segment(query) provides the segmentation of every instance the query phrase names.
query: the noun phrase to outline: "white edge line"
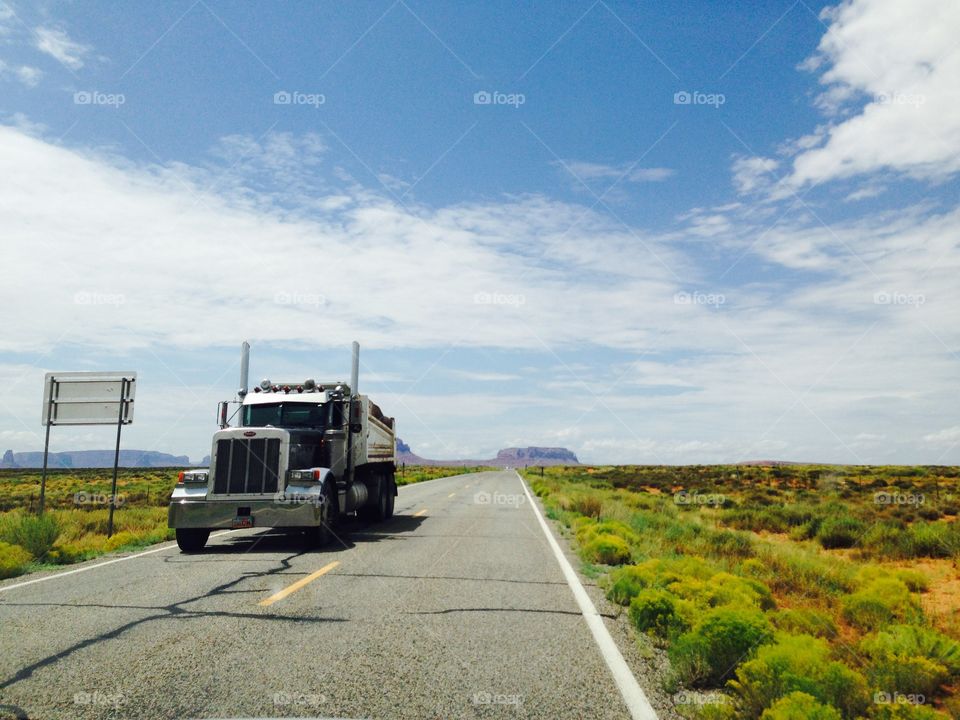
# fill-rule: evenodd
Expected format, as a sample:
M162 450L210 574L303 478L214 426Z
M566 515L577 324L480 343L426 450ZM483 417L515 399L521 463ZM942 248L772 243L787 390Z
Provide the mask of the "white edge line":
M10 585L0 587L0 592L6 591L67 576L79 573L136 558L170 549L176 545L166 542L163 546L135 554L98 563L71 570L60 572L46 576ZM209 536L212 538L224 535L235 531L233 530L228 530Z
M627 664L574 570L565 556L536 504L520 474L515 470L518 479L557 560L587 624L634 720L657 720L657 715Z

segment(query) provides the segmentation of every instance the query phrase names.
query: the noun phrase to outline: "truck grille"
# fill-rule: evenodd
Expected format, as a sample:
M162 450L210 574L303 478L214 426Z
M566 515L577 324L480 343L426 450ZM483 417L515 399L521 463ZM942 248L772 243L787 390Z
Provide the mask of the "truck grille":
M280 454L280 439L260 438L256 439L221 439L216 442L216 465L214 481L214 494L272 494L277 492Z

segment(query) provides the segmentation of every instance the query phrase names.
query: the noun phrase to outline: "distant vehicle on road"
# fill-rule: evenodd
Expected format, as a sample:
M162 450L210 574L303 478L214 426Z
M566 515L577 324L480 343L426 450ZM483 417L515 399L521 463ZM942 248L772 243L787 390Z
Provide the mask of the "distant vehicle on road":
M359 346L354 342L351 381L318 382L312 379L275 383L266 378L248 393L249 344L242 344L241 383L237 401L219 403L220 430L214 433L209 468L182 471L169 501L168 526L176 530L176 541L183 552L197 552L204 547L212 530L257 527L280 528L301 532L311 545L319 546L331 541L331 527L341 515L355 513L368 520L379 521L392 517L397 489L395 479L396 421L385 416L369 396L358 394ZM238 426L231 426L230 405L237 405Z

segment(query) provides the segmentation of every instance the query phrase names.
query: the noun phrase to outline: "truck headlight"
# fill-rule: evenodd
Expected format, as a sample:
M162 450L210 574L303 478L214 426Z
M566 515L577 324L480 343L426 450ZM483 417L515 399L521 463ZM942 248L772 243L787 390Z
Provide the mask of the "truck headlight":
M179 473L178 482L185 484L207 484L209 472L206 469L201 471L186 471Z
M320 470L291 470L287 472L288 481L295 482L312 482L320 479Z

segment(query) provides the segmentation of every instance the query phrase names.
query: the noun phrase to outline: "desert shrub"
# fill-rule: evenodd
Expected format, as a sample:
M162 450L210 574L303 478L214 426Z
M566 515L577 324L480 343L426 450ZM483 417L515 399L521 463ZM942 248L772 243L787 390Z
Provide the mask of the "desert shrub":
M740 570L744 575L762 580L768 578L771 574L770 569L761 561L756 558L748 558L741 563Z
M675 583L692 580L707 580L718 572L703 559L691 557L682 557L678 558L661 558L653 559L634 565L619 568L611 572L607 595L608 599L622 605L629 605L631 599L643 589L649 587L668 588Z
M15 545L0 541L0 579L12 577L19 575L25 572L28 566L33 559L30 553L18 545Z
M861 587L881 578L894 578L903 582L911 592L926 592L929 588L929 579L925 574L919 571L908 569L893 569L873 564L865 564L857 571L856 581Z
M861 541L861 547L864 552L872 556L895 558L904 556L904 548L905 526L898 522L885 520L872 524L865 532Z
M724 530L711 531L706 535L705 542L708 554L719 557L733 557L737 558L748 557L753 554L753 540L747 533Z
M604 533L596 536L583 547L583 555L588 561L608 565L617 565L629 562L631 556L630 547L620 536Z
M740 607L754 607L765 610L773 608L775 604L770 589L762 582L749 578L744 578L721 571L705 581L696 581L678 582L669 586L672 592L693 602L699 607L704 609L729 605Z
M790 539L796 541L810 540L817 535L821 522L820 518L814 518L792 528L789 533Z
M572 498L568 509L588 517L599 518L602 510L602 502L600 498L592 494L581 494Z
M841 515L826 518L820 525L816 533L816 538L825 549L853 547L858 541L863 533L865 528L862 522L853 517Z
M696 720L737 720L738 716L736 710L732 703L723 701L724 698L717 698L715 702L713 697L710 702L699 703L681 706L687 708L685 712L681 711L681 715L685 717L692 717Z
M635 628L642 632L664 638L670 637L688 629L690 624L681 616L676 596L666 590L658 589L650 589L639 592L631 601L629 608L629 617Z
M770 640L772 636L771 629L765 616L759 610L747 609L721 608L711 612L691 631L680 636L669 649L670 660L676 673L687 685L695 687L719 687L739 664L747 659L759 645Z
M960 531L955 527L956 523L936 522L916 522L908 528L906 544L911 557L921 557L944 558L953 556L960 552Z
M929 590L929 578L924 574L918 571L907 569L899 569L894 572L894 576L905 584L911 592L923 593Z
M726 511L722 517L722 522L727 526L742 530L763 531L778 533L787 533L792 524L779 507L765 507L761 509L750 507L738 507Z
M947 679L949 673L943 665L924 657L899 655L897 656L883 656L872 662L865 672L872 687L883 692L897 692L907 695L921 694L927 697L934 695Z
M865 712L869 701L866 682L863 677L840 662L831 659L829 646L824 640L806 635L779 635L775 644L769 644L759 648L755 658L744 663L736 670L736 678L729 683L736 694L746 718L759 718L765 709L772 707L776 701L794 692L807 693L823 704L838 708L844 718L853 718Z
M771 614L770 618L776 628L790 634L808 635L830 639L837 637L837 627L833 620L825 614L810 608L798 608L781 610Z
M872 581L861 590L844 598L842 602L843 617L852 625L862 630L873 630L882 625L900 621L914 621L922 617L919 604L902 580L890 577L882 577Z
M584 519L574 522L577 540L583 544L587 544L602 534L614 535L629 543L636 543L639 539L637 533L624 523L616 520L606 520L599 523Z
M888 662L893 663L911 658L922 658L933 662L940 666L944 675L944 680L960 677L960 643L932 629L911 625L896 625L864 638L860 645L861 651L875 663ZM900 689L899 685L893 684L892 689Z
M60 533L60 527L55 518L49 513L42 516L25 515L18 513L10 513L4 517L0 530L0 540L23 548L38 560L43 561L56 541Z
M633 597L639 594L641 590L650 585L652 580L652 573L640 566L625 566L613 571L610 577L610 582L607 592L607 598L613 602L622 605L629 605Z
M924 520L931 521L938 520L941 516L941 511L935 507L929 506L921 506L917 511L918 516Z
M784 696L763 712L760 720L841 720L841 715L835 708L821 703L814 697L806 693L797 691Z
M771 571L769 582L772 588L783 592L830 597L838 593L852 591L856 585L854 578L857 569L853 564L832 558L819 557L799 548L778 544L758 547L758 557Z
M926 706L902 703L895 704L883 704L876 707L870 716L875 720L950 720L950 717Z

